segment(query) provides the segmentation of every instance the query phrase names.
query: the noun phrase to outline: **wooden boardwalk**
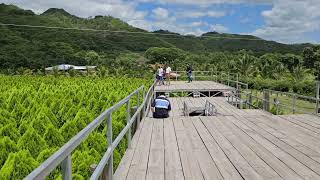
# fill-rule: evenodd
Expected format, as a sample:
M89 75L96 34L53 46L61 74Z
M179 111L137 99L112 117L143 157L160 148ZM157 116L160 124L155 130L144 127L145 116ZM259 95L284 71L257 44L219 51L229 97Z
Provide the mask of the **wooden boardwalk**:
M127 179L140 180L144 179L157 180L203 180L228 179L232 180L243 179L257 180L262 179L309 179L320 180L320 118L310 115L277 116L258 110L240 110L227 103L225 98L216 97L214 98L170 98L173 109L168 119L155 119L148 117L143 120L133 139L131 148L127 151L115 173L114 178L118 180ZM206 99L212 102L218 109L218 115L209 117L182 117L183 101L195 107L204 105Z
M187 83L186 81L171 81L171 82L170 86L163 85L161 86L156 86L155 89L156 92L172 92L191 91L220 91L222 92L227 91L231 91L235 89L232 87L218 83L211 81L195 81L191 83Z

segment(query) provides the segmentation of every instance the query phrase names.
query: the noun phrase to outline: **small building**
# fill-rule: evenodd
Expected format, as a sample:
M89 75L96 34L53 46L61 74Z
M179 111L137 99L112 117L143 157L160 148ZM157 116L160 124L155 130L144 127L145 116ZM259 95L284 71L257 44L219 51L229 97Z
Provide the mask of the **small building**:
M57 66L52 67L48 67L44 69L47 71L52 71L55 69L53 68L57 68L60 71L67 71L72 69L75 70L80 71L95 70L97 66L78 66L66 64L62 64Z

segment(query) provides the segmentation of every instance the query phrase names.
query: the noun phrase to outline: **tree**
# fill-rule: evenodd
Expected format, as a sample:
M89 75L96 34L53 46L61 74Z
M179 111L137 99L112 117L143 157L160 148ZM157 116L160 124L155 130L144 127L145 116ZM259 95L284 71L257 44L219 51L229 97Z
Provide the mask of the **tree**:
M308 47L304 48L302 55L304 60L304 66L308 68L314 68L314 64L316 60L316 56L313 48L311 47Z
M145 53L146 58L150 59L149 60L149 63L153 64L158 63L172 63L175 59L184 60L186 55L186 54L183 50L176 48L161 48L155 47L153 48L149 48Z
M278 54L273 54L269 53L262 56L258 59L257 65L259 70L259 74L264 78L269 78L278 79L282 77L286 71L284 65L280 62L280 58Z
M244 55L240 55L240 57L238 61L236 62L235 67L237 70L237 72L239 72L246 77L253 73L255 71L254 66L256 59L255 57L247 53L242 54Z
M290 73L294 73L294 69L298 67L298 66L302 66L303 65L303 61L301 57L293 54L285 54L284 56L283 54L280 60L286 67L290 72Z
M100 58L99 54L94 51L88 51L85 55L85 59L87 64L85 65L96 65L100 63Z

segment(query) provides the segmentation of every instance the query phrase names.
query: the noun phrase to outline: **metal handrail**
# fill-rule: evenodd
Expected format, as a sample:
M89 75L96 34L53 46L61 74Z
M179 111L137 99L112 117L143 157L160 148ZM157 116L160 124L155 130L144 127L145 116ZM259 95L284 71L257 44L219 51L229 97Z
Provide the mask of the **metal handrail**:
M239 100L240 102L248 105L255 108L264 110L265 111L270 111L269 107L268 109L268 104L273 104L276 108L276 114L278 114L279 108L279 107L283 107L287 109L292 111L293 114L298 113L310 114L319 116L318 110L319 108L319 101L317 98L305 96L297 94L285 92L270 90L267 89L262 92L271 92L281 94L289 95L293 97L293 105L291 106L286 105L280 102L278 98L275 98L275 101L267 100L269 99L265 97L261 97L263 98L253 95L251 94L253 93L243 92L239 92L231 94L229 94L228 98L228 102L230 102L230 97L232 98L231 102L233 103L234 101L233 99ZM299 109L297 107L295 102L297 97L301 98L302 99L306 99L315 101L316 104L315 109L313 113L306 112ZM250 98L252 102L252 98L254 98L261 101L263 105L263 107L262 108L255 106L248 100ZM238 96L242 94L246 95L247 99L243 101L243 100Z
M128 122L126 126L124 128L120 133L113 143L109 145L108 149L102 158L95 170L90 178L90 180L98 180L103 172L106 168L107 163L108 164L112 166L113 165L109 164L114 162L109 162L111 156L113 151L117 146L120 142L121 140L129 130L131 127L136 118L139 116L139 112L143 109L144 105L148 105L147 106L146 112L148 112L149 107L150 109L149 105L151 102L153 96L154 88L155 83L154 83L149 90L142 104L137 110L136 112ZM109 177L108 180L112 179L112 176L114 172L109 170L108 173ZM112 174L111 176L110 173L112 172ZM127 145L130 146L130 144Z
M205 116L213 116L217 114L217 110L214 104L210 102L207 100L206 99L205 106Z
M141 122L139 118L140 113L145 114L149 109L149 105L152 99L154 91L155 81L149 89L148 93L144 95L144 100L141 105L139 104L140 92L144 90L144 86L142 86L120 101L116 104L106 110L101 114L82 130L65 144L56 152L26 177L23 179L28 180L37 180L43 179L51 173L54 169L60 165L62 166L62 179L71 179L71 173L72 175L71 166L71 154L89 135L92 132L107 118L107 125L108 129L107 132L108 144L109 146L106 153L101 161L107 159L110 165L108 168L108 173L109 179L112 179L113 173L113 158L110 162L110 157L112 155L113 151L125 134L128 132L128 146L130 146L131 138L131 134L130 130L133 123L137 118L137 122ZM131 98L137 94L137 102L139 107L135 113L132 117L127 119L127 124L118 136L114 142L112 142L112 116L111 114L122 106L126 104L127 106L127 111L130 110L130 102ZM100 162L93 175L94 179L98 179L101 174L101 162ZM106 165L103 162L102 165ZM128 115L131 113L127 113Z

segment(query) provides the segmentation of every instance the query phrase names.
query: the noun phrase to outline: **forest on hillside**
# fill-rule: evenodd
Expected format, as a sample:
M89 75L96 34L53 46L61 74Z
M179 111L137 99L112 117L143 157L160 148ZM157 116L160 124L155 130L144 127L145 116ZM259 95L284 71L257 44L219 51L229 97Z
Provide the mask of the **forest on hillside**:
M149 32L133 27L118 19L108 16L99 16L88 18L80 18L70 14L62 9L50 9L39 15L29 10L24 10L12 5L0 4L0 24L11 24L71 28L75 29L54 29L4 25L0 25L0 71L5 74L43 74L45 67L61 64L86 65L98 65L96 76L116 76L125 75L150 77L154 70L155 64L164 63L170 64L174 70L184 70L187 64L192 64L195 70L205 70L220 71L232 73L239 73L242 81L249 83L251 88L260 89L270 88L278 90L295 92L303 94L314 95L315 87L315 77L320 67L320 46L311 44L283 44L248 35L222 34L215 32L206 33L199 37L191 36L185 36L163 30ZM82 30L78 29L94 29L102 31Z

